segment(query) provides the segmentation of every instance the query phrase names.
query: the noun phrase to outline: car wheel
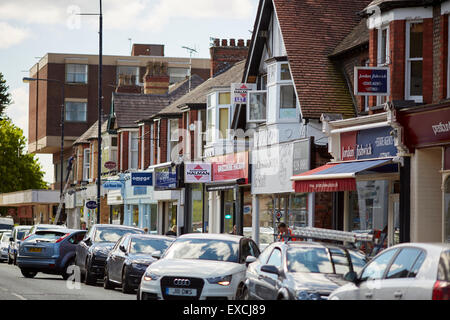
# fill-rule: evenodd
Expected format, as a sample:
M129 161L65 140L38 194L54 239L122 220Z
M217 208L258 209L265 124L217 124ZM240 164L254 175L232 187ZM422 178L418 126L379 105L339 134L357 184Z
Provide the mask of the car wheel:
M125 293L133 293L134 291L134 290L129 284L126 275L126 267L124 267L122 274L122 292Z
M237 300L245 300L244 298L244 294L246 290L246 288L244 284L240 284L237 290L235 298Z
M26 278L34 278L36 276L37 272L35 271L30 270L26 269L21 269L21 271L22 275Z
M69 261L63 271L62 276L63 279L66 280L74 273L73 270L68 270L73 268L70 267L75 265L75 261L74 260L70 260L72 261ZM72 272L69 272L70 271Z
M104 285L104 289L114 289L114 285L112 283L109 279L108 270L109 269L105 268Z
M87 285L95 285L97 279L91 274L89 270L90 270L90 267L87 259L86 262L85 266L86 270L84 279L84 283Z

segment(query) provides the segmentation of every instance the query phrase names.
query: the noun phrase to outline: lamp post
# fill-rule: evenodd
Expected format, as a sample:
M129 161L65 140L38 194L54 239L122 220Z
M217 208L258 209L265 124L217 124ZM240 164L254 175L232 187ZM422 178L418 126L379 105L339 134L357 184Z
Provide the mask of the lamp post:
M28 77L24 77L23 80L24 83L29 83L32 81L42 81L58 83L61 87L61 97L62 101L61 106L61 124L60 122L61 130L61 148L60 153L61 151L60 160L61 164L60 173L60 204L62 203L63 191L63 171L64 165L63 167L64 151L64 133L65 111L65 84L63 81L55 79L34 78ZM38 139L36 135L36 144ZM59 214L57 216L59 219ZM55 225L57 222L55 220Z

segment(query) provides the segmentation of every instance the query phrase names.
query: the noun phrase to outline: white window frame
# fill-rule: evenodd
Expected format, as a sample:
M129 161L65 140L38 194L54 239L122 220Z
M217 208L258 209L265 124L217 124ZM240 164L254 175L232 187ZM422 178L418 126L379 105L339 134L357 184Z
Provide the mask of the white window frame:
M177 118L174 119L167 119L167 162L172 161L171 157L172 147L172 142L174 142L178 143L179 139L179 132L178 133L175 140L171 135L171 123L176 121L178 130L179 131L179 119Z
M150 165L154 165L154 155L153 151L154 147L154 123L151 123L150 126Z
M83 151L83 175L82 180L85 181L89 181L90 177L89 175L90 173L90 148L84 148Z
M410 96L410 88L411 84L410 82L411 66L410 62L415 61L423 61L423 51L422 54L422 58L409 58L410 38L410 25L413 23L423 23L423 20L410 20L406 21L406 28L405 33L406 31L405 44L405 56L406 54L405 61L406 64L405 69L405 100L413 100L418 103L423 103L423 91L421 96ZM423 87L423 73L422 75L422 89Z
M93 164L91 165L90 166L90 179L87 181L92 182L95 176L94 167L94 147L93 143L91 143L89 149L90 147L90 164Z
M139 146L139 142L138 140L137 149L132 149L133 144L132 143L133 136L136 135L136 138L139 139L139 131L137 130L130 130L129 133L128 144L129 142L128 149L128 170L136 170L140 167L138 166ZM132 167L133 154L137 155L136 156L136 167Z
M377 52L377 66L380 67L388 67L390 63L391 59L390 54L390 30L388 25L387 25L379 28L378 27ZM385 61L383 64L381 61L381 53L382 55L381 45L382 33L385 29L386 31L386 46L384 54L385 54ZM380 105L388 101L389 97L390 96L381 96L377 95L376 100L377 105Z
M88 64L72 63L66 63L65 66L65 82L73 84L73 83L82 84L87 84L88 82ZM68 70L69 66L83 66L85 70L84 71L83 73L85 77L85 80L83 81L75 81L77 80L72 81L68 81L68 74L69 74ZM79 72L70 72L70 74L82 74Z
M216 113L217 101L216 93L215 92L207 95L207 99L206 120L206 143L209 144L213 143L216 139L215 138L216 123L215 118L217 117ZM208 114L210 110L211 112L211 126L209 127L210 118ZM211 105L210 103L211 100Z
M268 105L268 101L267 94L268 90L257 90L253 91L248 91L248 102L246 105L247 110L246 115L246 121L249 123L263 123L267 121ZM250 107L251 95L258 94L262 94L262 93L266 95L266 110L265 119L261 119L251 120L250 117Z

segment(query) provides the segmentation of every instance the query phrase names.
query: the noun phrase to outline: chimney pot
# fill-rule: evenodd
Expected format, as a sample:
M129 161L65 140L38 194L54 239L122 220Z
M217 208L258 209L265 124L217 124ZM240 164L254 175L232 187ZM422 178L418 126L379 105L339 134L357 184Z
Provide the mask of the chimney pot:
M214 39L214 46L219 47L220 45L220 39L216 39L218 38Z
M223 46L227 46L228 44L227 45L228 41L227 39L222 39L221 42L222 47Z
M230 46L236 46L235 39L230 39Z
M247 39L246 44L247 47L250 47L251 40L249 39Z
M244 47L244 40L242 39L238 39L238 47Z

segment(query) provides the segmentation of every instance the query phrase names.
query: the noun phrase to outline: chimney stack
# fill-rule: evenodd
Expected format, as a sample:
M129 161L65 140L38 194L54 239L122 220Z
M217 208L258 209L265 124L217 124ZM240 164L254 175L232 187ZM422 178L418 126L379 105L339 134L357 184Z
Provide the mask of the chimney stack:
M169 83L168 66L167 62L149 62L147 65L147 69L144 78L144 94L153 94L162 95L168 93Z
M229 44L227 39L214 39L213 45L210 48L210 77L213 77L217 74L225 70L239 61L246 59L247 57L250 40L247 40L247 46L245 45L245 41L239 38L236 46L236 39L229 39Z

